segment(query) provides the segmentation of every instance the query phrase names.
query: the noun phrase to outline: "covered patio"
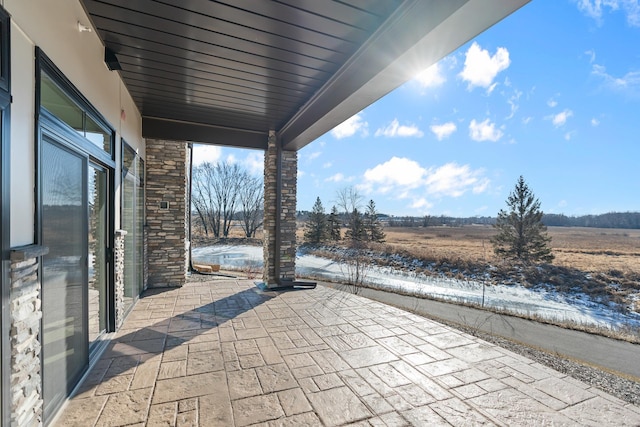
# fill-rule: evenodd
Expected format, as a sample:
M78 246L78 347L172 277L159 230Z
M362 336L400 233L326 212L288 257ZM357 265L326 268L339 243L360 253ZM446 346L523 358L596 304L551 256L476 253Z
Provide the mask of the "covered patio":
M208 276L200 277L179 288L150 290L145 292L101 358L95 364L52 424L58 426L161 426L295 426L306 425L331 426L349 425L370 426L526 425L635 426L640 424L640 409L581 382L514 353L425 318L348 293L321 286L315 289L284 292L261 291L251 280Z
M163 1L80 0L105 48L105 61L110 70L117 71L140 112L146 158L146 217L148 244L148 287L181 286L188 263L189 237L185 230L190 207L185 195L189 180L189 157L184 147L191 142L264 150L264 282L273 287L295 280L295 234L297 151L378 100L491 26L526 4L529 0L500 1L470 0L432 1L415 0L331 1L184 1L179 3ZM185 247L175 242L185 240Z
M394 420L419 421L423 415L444 422L460 410L499 424L514 416L505 408L523 399L531 413L564 420L593 413L577 410L583 402L605 406L618 414L638 415L631 408L578 384L578 400L561 394L534 401L524 397L542 378L574 393L573 382L544 369L539 378L530 373L532 364L431 322L359 298L326 289L276 294L258 292L250 281L238 280L189 283L189 148L193 142L246 148L264 151L264 283L278 287L295 279L297 151L393 90L524 5L529 0L372 0L340 1L78 0L61 2L5 0L0 8L0 126L2 278L2 351L0 425L48 425L57 417L59 425L129 425L182 424L321 423L328 425L361 422L394 424ZM79 384L81 389L67 406L66 399ZM346 405L342 411L328 411L338 404ZM522 374L510 364L522 363Z

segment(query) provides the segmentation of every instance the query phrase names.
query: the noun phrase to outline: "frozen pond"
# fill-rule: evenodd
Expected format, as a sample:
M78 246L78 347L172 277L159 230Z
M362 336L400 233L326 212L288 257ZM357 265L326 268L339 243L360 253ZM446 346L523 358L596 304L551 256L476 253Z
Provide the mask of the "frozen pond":
M522 314L538 316L545 319L561 321L571 321L585 325L596 325L602 327L616 327L625 326L640 327L640 315L633 313L626 315L611 307L592 301L587 295L579 293L567 295L540 289L529 289L515 285L496 285L483 287L481 282L431 277L389 268L369 267L364 270L365 281L368 285L391 291L399 291L430 296L436 298L470 303L482 305L484 292L484 305ZM192 249L193 262L197 261L215 264L220 264L223 268L239 270L250 267L262 267L263 247L243 245L219 245ZM347 265L327 259L305 254L296 257L296 274L303 277L345 282L350 273Z

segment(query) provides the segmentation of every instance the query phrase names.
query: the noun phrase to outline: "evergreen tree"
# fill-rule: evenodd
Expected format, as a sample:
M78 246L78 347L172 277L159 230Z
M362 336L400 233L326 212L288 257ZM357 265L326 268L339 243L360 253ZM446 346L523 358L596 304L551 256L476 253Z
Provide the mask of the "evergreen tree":
M335 204L332 208L331 212L328 217L327 222L328 222L327 227L328 227L329 239L332 241L339 241L341 238L341 222L338 210Z
M369 241L380 243L384 242L386 237L381 223L378 217L378 212L376 211L375 202L372 200L370 200L366 208L367 209L364 218L364 226L367 237Z
M345 238L354 242L361 242L366 240L366 231L364 227L363 217L356 207L352 212L350 216L349 221L348 228L345 234Z
M526 184L521 175L515 187L506 201L510 211L500 210L494 227L499 231L491 240L496 254L511 259L526 262L551 262L554 257L548 245L551 239L546 232L546 228L541 221L543 213L540 209L540 203Z
M327 237L327 220L323 205L319 197L317 197L316 201L305 225L304 239L306 243L315 244L324 242Z

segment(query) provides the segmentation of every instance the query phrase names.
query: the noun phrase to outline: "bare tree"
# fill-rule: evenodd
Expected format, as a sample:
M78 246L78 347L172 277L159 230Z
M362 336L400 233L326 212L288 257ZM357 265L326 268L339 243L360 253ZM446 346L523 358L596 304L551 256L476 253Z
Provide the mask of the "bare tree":
M256 232L263 223L263 201L264 187L262 179L250 176L246 171L239 189L239 195L240 207L242 215L242 226L246 237L251 238L255 237Z
M209 236L209 230L213 233L215 238L219 236L219 223L215 218L212 189L211 183L213 171L213 164L206 162L193 168L192 177L192 196L191 200L194 208L203 225L205 231L205 235Z
M238 202L243 172L239 165L227 163L218 163L214 165L207 162L193 169L192 204L203 222L208 224L208 228L216 238L223 237L228 237L232 222L236 212L236 206Z
M236 212L236 206L238 199L239 188L241 184L242 171L238 164L225 163L216 163L214 178L212 182L216 210L219 212L218 217L222 222L220 230L222 237L228 237L232 222Z
M353 211L362 207L362 197L354 186L349 186L338 190L336 193L336 198L335 203L338 208L348 217Z
M347 255L339 265L341 271L346 282L340 287L346 291L355 294L359 294L361 289L365 284L367 279L368 273L371 267L371 263L369 258L366 253L366 250L362 242L354 241L350 245Z

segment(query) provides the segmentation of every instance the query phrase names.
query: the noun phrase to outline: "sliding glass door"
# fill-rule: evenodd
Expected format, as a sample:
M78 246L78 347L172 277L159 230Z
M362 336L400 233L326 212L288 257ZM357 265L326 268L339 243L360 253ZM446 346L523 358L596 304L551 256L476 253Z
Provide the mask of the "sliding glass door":
M43 393L45 405L45 414L50 414L53 408L57 408L75 385L88 364L86 308L87 294L87 223L86 158L69 150L47 138L43 138L42 146L41 183L41 194L42 244L49 248L49 253L43 257L42 283L43 325L42 335L43 341Z
M105 343L101 338L114 329L114 280L112 255L114 226L114 131L101 116L39 49L37 49L38 91L40 104L37 119L38 138L36 147L38 178L37 201L37 232L39 244L49 248L49 253L42 258L42 370L44 413L44 423L48 424L53 416L86 371L92 358L99 353Z
M144 252L143 243L144 209L143 162L133 149L123 143L123 165L122 188L122 229L126 230L125 242L124 279L125 309L130 308L137 297L142 292L144 284L143 260Z
M89 166L88 181L88 204L89 212L88 247L88 323L89 345L96 343L99 338L107 329L107 316L108 262L108 256L107 252L109 248L108 237L109 201L108 194L108 170L92 162Z

